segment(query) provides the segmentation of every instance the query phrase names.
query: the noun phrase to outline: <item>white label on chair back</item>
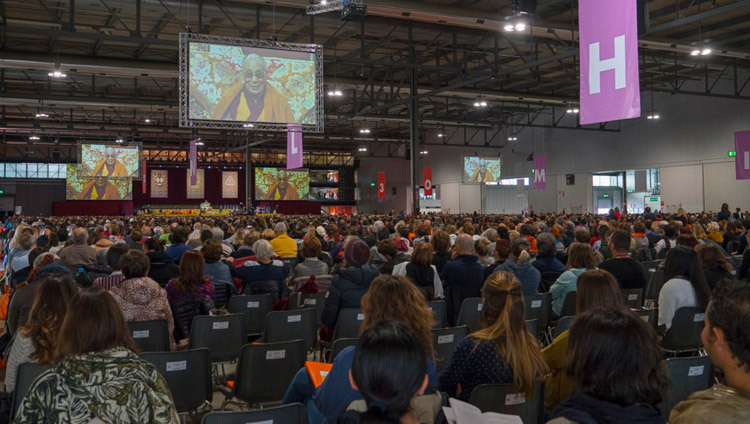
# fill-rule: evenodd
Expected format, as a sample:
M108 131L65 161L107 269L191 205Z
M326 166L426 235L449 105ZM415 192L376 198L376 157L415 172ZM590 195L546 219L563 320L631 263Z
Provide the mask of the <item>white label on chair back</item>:
M650 318L650 315L641 315L640 318L646 322L649 322Z
M139 331L133 331L133 336L132 334L133 339L146 338L148 338L150 334L150 330L141 330Z
M166 370L167 372L178 371L186 370L187 368L187 362L188 361L184 360L183 361L179 361L169 362L166 363Z
M288 323L295 322L301 322L302 316L300 315L290 315L289 317L288 315L287 321Z
M525 403L526 399L523 395L524 394L507 394L505 400L505 404L506 406L511 405L516 405Z
M363 321L364 319L364 315L363 313L359 313L357 316L357 320L359 321Z
M701 322L705 320L705 314L703 313L696 313L694 316L694 322Z
M285 358L286 351L284 350L268 350L266 354L266 360L270 360L283 359Z
M227 321L222 321L218 322L214 322L212 326L212 327L214 330L221 329L228 329L229 327L229 322Z
M305 299L304 302L305 305L316 305L317 301L317 299L313 298L307 298L309 299Z
M247 308L259 308L259 303L261 302L255 301L250 301L248 302L247 303Z
M704 373L704 366L702 365L700 366L692 366L689 368L688 375L690 377L703 375Z
M638 298L638 294L636 293L632 294L629 294L627 300L631 301L632 300L637 300Z
M531 303L531 308L540 308L542 304L542 300L533 300Z
M437 343L439 344L443 344L452 343L454 340L454 336L453 334L450 334L446 335L438 336L438 340Z

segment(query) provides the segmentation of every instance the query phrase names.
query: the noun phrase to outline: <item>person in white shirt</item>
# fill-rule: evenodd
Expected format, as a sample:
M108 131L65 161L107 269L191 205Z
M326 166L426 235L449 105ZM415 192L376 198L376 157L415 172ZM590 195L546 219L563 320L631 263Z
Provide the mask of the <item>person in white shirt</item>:
M671 328L673 319L677 310L684 307L695 307L701 312L705 311L710 299L710 290L707 284L697 255L693 249L685 246L678 246L669 250L666 259L664 273L664 284L660 291L658 300L659 308L658 323L659 329L665 332Z

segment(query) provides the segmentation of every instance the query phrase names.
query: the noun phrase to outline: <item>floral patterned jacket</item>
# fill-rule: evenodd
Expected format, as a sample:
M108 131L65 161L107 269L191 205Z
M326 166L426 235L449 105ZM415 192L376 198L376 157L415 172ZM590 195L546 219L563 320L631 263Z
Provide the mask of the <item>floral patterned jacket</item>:
M90 353L63 360L56 366L40 375L34 382L23 400L14 422L21 424L31 423L36 424L56 423L85 424L97 418L106 423L116 424L137 423L180 423L179 417L166 382L153 365L141 359L131 351L123 348L114 348L106 351Z

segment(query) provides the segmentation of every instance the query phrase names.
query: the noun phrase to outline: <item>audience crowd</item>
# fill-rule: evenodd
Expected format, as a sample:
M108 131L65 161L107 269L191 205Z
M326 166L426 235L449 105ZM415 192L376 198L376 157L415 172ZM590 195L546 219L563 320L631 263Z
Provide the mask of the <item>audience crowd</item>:
M5 319L0 345L6 363L5 392L0 394L0 424L9 420L8 409L21 363L33 362L50 366L24 394L14 422L107 423L145 422L176 423L179 419L170 390L155 367L141 358L127 325L129 321L166 320L172 350L187 349L194 316L226 313L230 298L239 295L270 294L276 311L287 308L291 295L313 289L325 292L318 333L321 341L331 341L342 309L361 308L364 317L357 344L339 352L327 377L317 389L303 367L291 381L282 403L304 403L309 423L439 422L448 397L471 402L475 387L490 383L509 384L515 393L530 399L544 386L545 421L556 423L750 423L750 214L628 213L617 210L605 216L586 214L496 215L395 215L178 217L4 217L1 230L3 295L0 310ZM671 353L663 343L677 334L679 310L690 307L705 318L700 355L708 355L717 370L716 383L664 412L660 407L673 383L663 358ZM462 325L461 306L468 298L480 298L478 328L457 343L451 357L440 357L433 345L434 316L428 301L445 300L447 326ZM555 331L527 329L528 299L549 292L551 321L573 323ZM655 316L645 320L626 295L636 290L651 301Z

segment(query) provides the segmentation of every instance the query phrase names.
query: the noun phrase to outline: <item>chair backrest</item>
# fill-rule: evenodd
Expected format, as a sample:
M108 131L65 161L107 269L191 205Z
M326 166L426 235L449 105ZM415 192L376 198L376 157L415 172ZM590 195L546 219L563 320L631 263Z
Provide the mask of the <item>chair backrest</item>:
M529 319L531 320L526 320L526 325L527 329L534 337L538 338L538 322L540 322L536 319Z
M161 352L170 350L170 338L167 320L150 320L146 321L130 321L127 323L132 337L139 349L143 352Z
M562 308L560 313L560 317L571 316L576 315L577 309L577 292L573 291L567 293L564 299Z
M296 257L292 257L288 258L277 258L280 260L284 263L284 265L287 269L287 275L291 275L295 267L298 263L298 261Z
M447 310L446 301L442 300L438 301L433 301L427 302L429 308L433 311L434 319L434 323L433 328L444 328L447 324Z
M308 308L314 309L316 311L317 323L320 324L321 317L325 306L326 294L321 292L317 293L303 293L297 292L292 295L289 300L289 310Z
M658 307L653 309L640 309L636 310L636 314L642 319L646 322L650 324L655 328L657 328Z
M441 372L450 363L453 353L460 342L470 334L470 328L464 325L450 328L432 329L432 343L436 359L437 372Z
M652 269L656 270L659 266L662 261L660 260L650 260L652 261L647 261L641 262L641 264L645 271L648 272Z
M544 389L545 385L544 381L535 381L534 394L532 398L528 399L514 389L512 384L483 384L474 388L468 402L477 407L483 412L493 412L519 416L524 424L540 424L544 422Z
M220 283L222 284L214 284L214 288L215 292L214 297L214 304L216 308L221 308L226 306L228 301L231 296L232 292L232 287L228 284Z
M11 418L17 413L22 401L35 379L46 370L53 368L53 365L46 365L30 362L20 363L18 367L15 386L12 393Z
M695 307L684 307L678 309L675 313L670 328L667 332L662 342L662 346L665 350L676 351L688 351L697 350L702 346L701 333L704 326L705 314L697 311Z
M260 295L252 295L232 296L229 300L228 309L231 314L245 314L247 330L249 334L261 334L264 329L267 314L273 310L273 297L269 294L262 294Z
M347 347L356 345L358 340L357 338L342 338L340 339L334 340L332 345L330 357L331 363L341 351Z
M360 308L346 308L339 311L335 327L334 328L333 340L336 340L340 338L358 338L361 325L364 319L364 314Z
M663 284L663 277L664 269L658 269L651 273L650 273L645 294L644 295L645 299L657 299L660 291Z
M670 387L663 394L662 402L657 406L662 412L662 416L668 417L671 410L676 404L688 398L688 396L694 392L707 389L713 385L713 367L709 356L705 356L693 357L667 358L666 363L671 383Z
M539 293L541 294L529 295L524 295L526 318L527 320L534 319L538 319L538 325L540 330L545 330L549 325L551 310L551 293Z
M457 326L465 325L469 327L471 333L480 330L481 328L479 317L482 307L482 297L465 298L461 305L457 322Z
M140 354L141 358L153 364L165 379L170 390L178 413L193 411L212 400L213 394L211 374L211 352L205 348L168 352L147 352Z
M275 311L268 313L263 338L264 343L271 343L295 340L303 340L307 350L314 348L317 342L317 314L315 309L304 309L284 311Z
M307 419L306 410L304 405L300 403L294 403L286 405L258 410L250 411L231 411L211 412L205 415L202 420L202 424L235 424L260 423L307 424Z
M640 309L643 305L643 289L622 289L621 292L626 306L633 309Z
M556 325L553 337L555 338L571 327L576 317L574 316L564 316L559 319Z
M195 317L191 328L189 344L189 349L204 348L208 348L211 354L211 362L227 362L236 359L238 353L247 340L247 329L245 316L241 314L217 315L216 316L200 315Z
M273 402L281 400L295 375L304 365L306 358L306 347L304 341L300 339L275 343L249 344L242 347L238 358L237 375L233 389L234 396L240 400L246 402L252 406L263 403Z

